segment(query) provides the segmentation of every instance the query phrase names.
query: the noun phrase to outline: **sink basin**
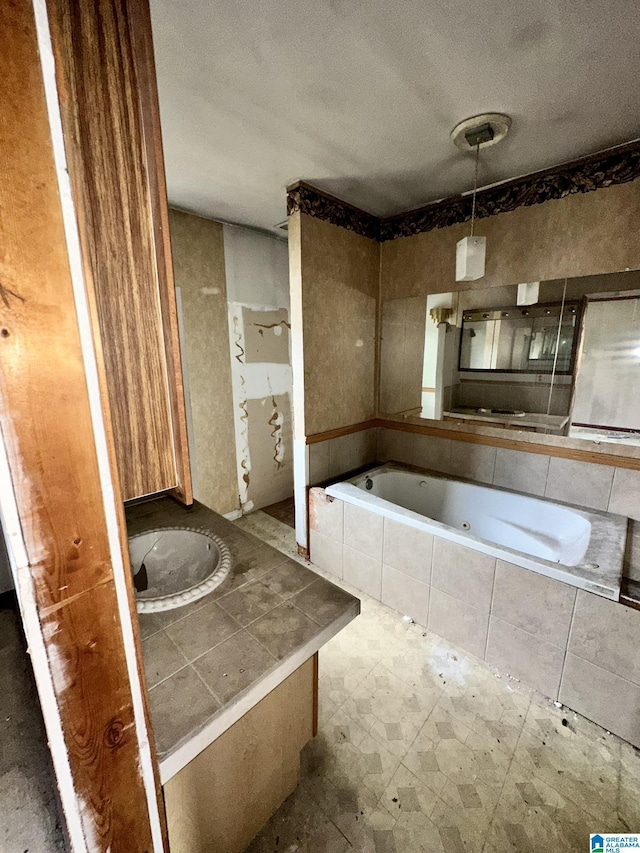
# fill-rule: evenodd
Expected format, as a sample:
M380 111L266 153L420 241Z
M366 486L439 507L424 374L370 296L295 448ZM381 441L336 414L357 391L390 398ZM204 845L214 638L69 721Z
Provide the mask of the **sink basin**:
M515 410L499 408L481 408L483 407L477 409L477 412L483 414L494 414L511 416L520 417L524 417L526 414L526 412L521 410Z
M228 577L231 571L231 557L227 547L220 538L203 530L181 527L155 529L129 538L129 551L136 592L137 611L141 613L155 612L176 608L197 600L210 593Z

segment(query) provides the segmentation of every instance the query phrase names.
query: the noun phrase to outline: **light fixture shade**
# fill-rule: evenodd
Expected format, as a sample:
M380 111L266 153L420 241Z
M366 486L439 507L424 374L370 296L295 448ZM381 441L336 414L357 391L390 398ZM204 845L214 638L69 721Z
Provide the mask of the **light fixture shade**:
M485 273L486 241L485 237L468 236L459 241L456 246L456 281L473 281L482 278Z
M533 281L535 282L519 283L517 291L517 306L531 305L537 303L539 299L539 295L540 281Z

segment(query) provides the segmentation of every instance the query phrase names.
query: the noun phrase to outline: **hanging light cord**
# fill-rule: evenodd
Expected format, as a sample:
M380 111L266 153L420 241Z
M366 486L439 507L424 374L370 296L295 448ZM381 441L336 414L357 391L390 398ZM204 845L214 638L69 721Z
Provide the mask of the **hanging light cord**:
M546 415L550 414L552 398L554 387L554 382L556 375L556 370L562 330L562 323L564 316L564 308L566 299L567 287L567 278L565 278L564 282L558 329L556 339L555 350L549 390L547 409Z
M476 208L476 200L478 176L479 154L480 143L476 143L476 148L475 170L474 181L474 185L472 203L471 232L470 236L473 237L474 231L474 224Z

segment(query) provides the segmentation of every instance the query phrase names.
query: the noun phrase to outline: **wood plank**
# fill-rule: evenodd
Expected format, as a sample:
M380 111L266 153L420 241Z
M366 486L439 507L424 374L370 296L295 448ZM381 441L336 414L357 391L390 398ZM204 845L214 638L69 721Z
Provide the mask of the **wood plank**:
M76 305L69 265L32 5L26 0L0 6L0 25L9 45L0 77L0 95L5 119L0 126L0 221L3 252L0 261L0 343L3 369L0 384L0 422L25 550L25 562L18 576L18 592L30 642L44 643L43 671L35 671L39 689L46 680L51 683L53 702L42 706L46 725L62 732L66 755L53 754L57 773L63 760L73 788L61 795L66 816L76 819L85 845L76 849L146 851L154 849L148 804L142 773L141 740L150 737L136 718L116 583L124 582L131 596L131 579L127 574L116 579L108 533ZM138 625L129 621L129 632Z
M174 449L176 466L177 484L171 493L188 506L194 502L189 456L185 402L170 233L165 171L150 12L147 0L129 0L135 63L137 73L144 148L148 166L147 175L154 232L158 285L162 315Z
M319 433L306 436L306 443L309 444L319 443L373 428L379 424L376 419L369 420Z
M313 736L313 701L315 666L315 656L305 663L164 785L171 852L178 853L240 853L295 788L299 779L299 751Z
M140 59L136 59L130 9L126 0L88 0L82 3L70 3L65 0L48 0L61 103L66 152L79 221L86 280L95 297L109 388L109 402L116 443L121 486L124 500L178 487L167 386L168 378L162 322L149 174L157 164L147 164L138 92Z

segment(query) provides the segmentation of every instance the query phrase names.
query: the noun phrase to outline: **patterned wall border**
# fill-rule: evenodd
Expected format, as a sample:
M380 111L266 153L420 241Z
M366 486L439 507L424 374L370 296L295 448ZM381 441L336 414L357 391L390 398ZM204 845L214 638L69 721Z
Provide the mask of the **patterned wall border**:
M634 180L640 177L640 140L627 144L480 191L477 196L476 217L482 218L514 210L519 207L543 203L550 200L560 199L572 194L589 192ZM380 219L321 191L303 181L287 189L287 201L288 215L298 211L331 222L361 235L381 242L418 234L468 221L471 216L472 196L457 196L388 218Z
M306 182L301 181L287 188L287 215L300 212L345 228L362 236L378 241L380 230L380 219L375 216L349 204L314 187Z

